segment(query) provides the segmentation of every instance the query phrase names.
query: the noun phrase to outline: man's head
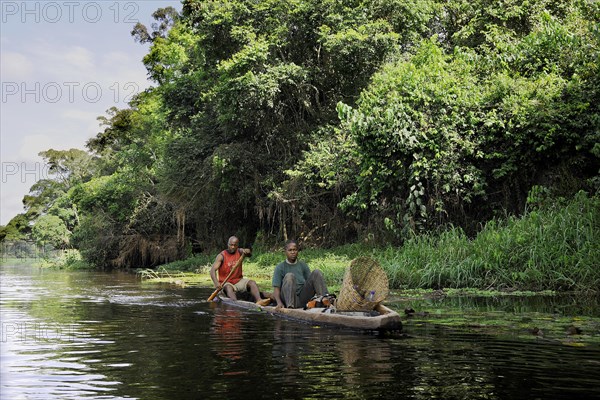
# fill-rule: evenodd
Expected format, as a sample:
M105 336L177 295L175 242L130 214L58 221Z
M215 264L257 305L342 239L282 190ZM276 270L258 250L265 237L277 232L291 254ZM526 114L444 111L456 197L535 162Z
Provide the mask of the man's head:
M296 240L288 240L285 245L285 251L287 260L293 263L296 262L298 256L299 248L298 244Z
M232 254L236 252L239 246L239 239L235 236L231 236L228 240L228 246L227 251L231 254Z

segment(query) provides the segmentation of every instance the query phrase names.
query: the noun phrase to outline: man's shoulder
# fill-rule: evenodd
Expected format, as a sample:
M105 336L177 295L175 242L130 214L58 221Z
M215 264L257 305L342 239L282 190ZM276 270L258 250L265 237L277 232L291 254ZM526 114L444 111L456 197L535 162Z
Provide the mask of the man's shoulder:
M284 268L286 263L284 262L286 261L281 261L283 262L278 263L275 268L277 269L281 269Z

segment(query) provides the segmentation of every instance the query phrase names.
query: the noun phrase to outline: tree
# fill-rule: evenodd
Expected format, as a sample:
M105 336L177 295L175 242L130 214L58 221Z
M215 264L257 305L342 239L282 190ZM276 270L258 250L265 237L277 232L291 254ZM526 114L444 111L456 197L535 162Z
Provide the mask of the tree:
M39 153L49 167L48 172L56 177L52 178L64 186L67 190L73 185L77 183L83 182L91 177L94 172L94 164L96 160L88 153L81 149L59 150L50 149Z
M398 8L384 1L366 5L360 2L312 1L247 1L203 2L190 0L184 2L182 15L163 40L154 41L146 60L149 73L159 84L158 92L162 95L169 127L179 133L166 145L164 161L159 168L159 186L179 210L184 210L198 236L209 240L214 237L214 221L239 225L238 220L226 218L227 212L243 212L242 225L251 226L250 233L259 228L294 235L305 229L306 223L297 224L276 215L280 212L293 215L289 202L278 188L288 177L283 171L293 166L311 141L326 131L319 128L337 120L336 103L341 100L353 101L385 59L427 29L426 22L433 14L432 2L422 1L423 9ZM415 29L410 31L399 21L410 21ZM292 220L301 223L297 214Z
M136 42L145 43L153 42L160 38L164 39L168 31L175 23L179 19L179 14L175 8L169 6L169 7L157 9L152 15L156 22L151 23L151 28L154 30L150 34L146 26L138 22L134 27L131 33L131 35L135 38Z
M59 217L52 215L43 215L36 220L32 228L32 235L33 237L39 245L44 247L48 245L58 249L58 248L63 249L68 246L70 233L65 224Z
M473 48L457 47L446 53L443 49L460 35L437 37L423 43L413 55L389 64L373 76L371 86L361 94L357 108L340 105L341 127L356 143L360 167L355 187L340 204L343 209L358 215L379 215L386 227L402 238L408 231L434 229L441 224L452 223L474 233L479 222L491 217L500 209L513 213L522 212L528 191L536 184L548 184L565 194L570 194L587 185L586 180L598 174L594 147L598 140L597 75L597 51L588 51L598 43L597 24L587 11L572 2L566 7L574 13L565 14L559 9L554 16L542 8L534 15L525 15L515 6L487 12L505 16L517 14L524 18L494 20L468 35L469 40L461 43Z
M71 187L86 181L94 174L96 159L86 152L78 149L62 150L51 149L39 153L47 164L48 177L39 180L31 186L29 194L24 196L23 201L25 212L15 217L6 227L5 236L11 238L27 239L30 235L34 235L37 240L53 244L59 244L63 248L69 240L64 238L77 224L77 211L73 204L68 198L67 193ZM59 219L64 229L60 228L55 218ZM49 236L54 233L58 235L54 240ZM41 221L40 227L36 229L31 229Z
M268 241L294 237L320 244L333 245L365 238L399 243L414 232L432 231L450 223L474 234L482 222L502 212L522 212L531 185L548 185L562 195L598 184L599 128L598 5L592 2L541 0L522 2L399 0L350 1L324 0L184 0L181 16L168 9L158 9L152 31L138 24L133 37L150 46L143 62L156 86L137 95L125 109L111 108L100 120L103 129L87 143L95 161L84 167L85 156L52 151L44 152L55 178L38 184L26 201L30 217L59 216L73 233L73 242L94 265L128 267L150 266L189 254L190 243L201 243L206 250L220 245L232 232L249 244L262 232Z
M6 226L0 227L0 241L14 241L25 240L31 232L30 219L23 214L18 214L10 220Z

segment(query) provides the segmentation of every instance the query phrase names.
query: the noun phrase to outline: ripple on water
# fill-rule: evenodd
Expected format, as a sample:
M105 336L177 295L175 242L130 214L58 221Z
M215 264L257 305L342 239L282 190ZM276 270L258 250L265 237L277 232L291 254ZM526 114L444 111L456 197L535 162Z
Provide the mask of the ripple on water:
M0 298L2 324L13 324L3 326L1 399L111 399L130 398L151 399L310 398L435 398L462 399L545 398L549 399L600 398L600 351L599 347L575 348L542 338L480 329L476 332L469 328L478 324L479 320L468 321L470 325L447 327L435 323L436 314L426 321L405 320L405 336L365 334L312 326L280 319L264 313L236 310L205 302L211 290L147 287L129 276L63 273L4 278L5 271L0 269L2 290ZM490 308L495 305L485 303L485 309L499 319L506 312L516 316L510 320L516 327L520 320L519 308L504 303L502 313ZM465 315L475 313L464 303Z

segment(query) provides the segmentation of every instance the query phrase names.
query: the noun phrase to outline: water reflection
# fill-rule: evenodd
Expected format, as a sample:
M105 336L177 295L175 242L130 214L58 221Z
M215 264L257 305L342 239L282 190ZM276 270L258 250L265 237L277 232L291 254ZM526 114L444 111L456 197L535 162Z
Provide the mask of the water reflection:
M2 329L1 357L2 375L0 399L132 399L269 399L344 398L348 399L409 398L417 399L600 398L600 346L575 347L545 338L531 337L524 339L507 331L503 334L472 332L468 325L444 326L434 323L448 312L448 303L440 300L426 302L424 308L432 312L432 321L404 320L407 337L356 333L333 328L321 328L282 319L257 311L242 310L203 301L211 292L207 289L143 285L133 275L56 272L1 268L0 298ZM459 299L460 305L453 312L479 316L491 313L513 316L504 320L510 323L523 319L523 309L554 319L555 313L543 314L539 309L572 308L570 299L537 305L531 302ZM600 321L588 319L588 335L600 335ZM391 306L401 310L404 304L398 303Z
M88 395L102 393L109 399L120 399L120 396L111 396L110 392L114 391L119 382L112 380L95 368L89 358L98 355L100 350L95 349L96 342L78 334L73 327L65 328L57 325L38 322L19 312L10 312L2 308L1 318L3 326L1 352L2 383L0 397L4 399L78 399Z
M244 341L242 335L242 329L243 323L241 311L230 308L220 308L215 304L213 308L215 314L211 326L211 333L216 334L216 339L214 343L214 347L216 352L219 357L229 361L239 360L244 353Z
M341 398L387 398L401 395L401 392L389 393L390 386L397 391L410 379L410 375L405 372L411 369L411 363L404 360L404 348L396 346L402 340L395 338L382 338L372 333L360 333L331 328L321 328L276 318L273 322L273 343L271 347L272 359L275 369L282 372L272 377L278 382L275 394L281 398ZM402 362L398 364L398 357L402 358Z
M435 297L427 299L404 299L400 297L391 298L389 301L405 307L411 307L417 310L425 310L434 311L440 308L446 309L450 308L459 309L465 312L483 312L488 311L508 313L538 313L600 317L600 296L594 295L586 296L567 293L556 295L523 296L481 297L474 296L452 297Z

